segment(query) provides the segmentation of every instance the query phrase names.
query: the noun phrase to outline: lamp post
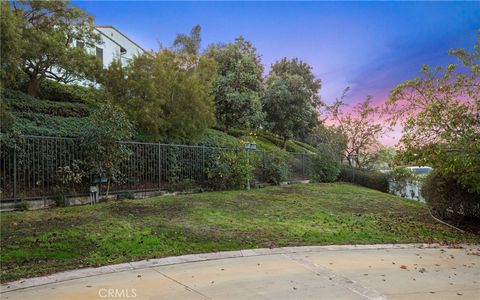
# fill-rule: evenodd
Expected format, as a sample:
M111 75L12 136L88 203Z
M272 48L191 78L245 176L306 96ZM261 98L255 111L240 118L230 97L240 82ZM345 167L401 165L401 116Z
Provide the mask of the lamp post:
M256 143L254 143L246 142L244 145L246 151L247 159L247 167L248 169L250 165L249 156L249 151L254 150L256 150ZM250 171L247 175L247 190L250 190Z

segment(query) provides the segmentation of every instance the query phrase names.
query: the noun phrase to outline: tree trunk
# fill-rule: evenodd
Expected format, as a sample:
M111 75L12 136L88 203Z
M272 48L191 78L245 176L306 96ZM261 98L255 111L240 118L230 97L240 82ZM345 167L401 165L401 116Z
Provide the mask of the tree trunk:
M37 97L39 93L39 88L40 80L35 76L31 76L30 79L28 86L28 90L27 91L28 95L32 96L33 97Z
M283 145L282 147L285 151L287 143L288 139L289 138L285 137L283 139Z

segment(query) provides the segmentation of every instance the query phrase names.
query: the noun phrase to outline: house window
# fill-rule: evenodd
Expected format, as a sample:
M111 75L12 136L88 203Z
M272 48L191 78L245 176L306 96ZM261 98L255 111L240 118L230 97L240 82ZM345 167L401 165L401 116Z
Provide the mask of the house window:
M103 49L98 47L96 47L96 56L98 60L99 58L99 60L103 65Z
M79 40L77 40L76 43L76 47L78 48L82 48L83 50L84 46L84 42Z

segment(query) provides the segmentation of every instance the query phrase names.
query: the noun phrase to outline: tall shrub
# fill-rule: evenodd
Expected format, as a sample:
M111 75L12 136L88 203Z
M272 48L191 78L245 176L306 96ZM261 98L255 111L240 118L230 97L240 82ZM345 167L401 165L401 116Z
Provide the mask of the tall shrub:
M434 169L426 178L422 186L422 194L428 205L436 215L443 218L448 217L460 218L469 217L480 220L480 193L476 192L469 192L467 188L462 185L451 175L445 175Z
M312 180L320 182L332 182L336 180L340 172L340 159L330 147L326 146L318 147L318 153L313 157L312 166Z
M351 182L363 186L377 190L387 193L389 189L388 179L387 175L377 171L371 170L362 169L354 168L350 168L342 165L338 179L345 182Z
M107 197L111 182L122 182L122 176L120 168L121 162L127 158L129 153L128 149L124 146L118 143L118 141L129 140L133 134L133 126L128 119L126 115L121 109L110 104L104 104L90 116L90 127L81 138L81 145L84 152L84 161L87 174L96 177L108 177Z
M208 185L212 188L217 190L240 189L245 187L248 179L253 180L254 176L253 175L256 165L258 161L254 155L251 155L245 151L241 150L233 150L229 151L222 151L220 152L210 160L207 171Z

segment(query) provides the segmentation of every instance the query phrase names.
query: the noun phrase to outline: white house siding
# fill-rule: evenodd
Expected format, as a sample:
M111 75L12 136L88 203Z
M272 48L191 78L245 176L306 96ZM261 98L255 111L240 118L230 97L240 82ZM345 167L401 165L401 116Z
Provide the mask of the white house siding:
M122 62L127 62L135 56L142 54L146 51L130 39L128 38L115 28L111 26L97 26L96 29L102 33L102 39L106 40L110 39L114 41L120 45L126 51L121 54L121 58Z
M103 64L104 68L108 68L108 67L115 59L119 59L120 57L120 46L118 45L113 41L102 35L101 36L103 44L97 45L95 46L103 49ZM92 54L96 54L96 49L92 49Z
M108 68L113 61L117 59L120 59L122 66L128 65L135 56L145 53L145 50L126 37L112 26L97 26L96 28L101 39L101 43L94 46L85 46L88 53L96 55L96 49L100 47L103 51L102 60L104 68ZM95 83L87 80L81 80L74 83L86 86L99 86ZM73 48L78 45L72 44Z

